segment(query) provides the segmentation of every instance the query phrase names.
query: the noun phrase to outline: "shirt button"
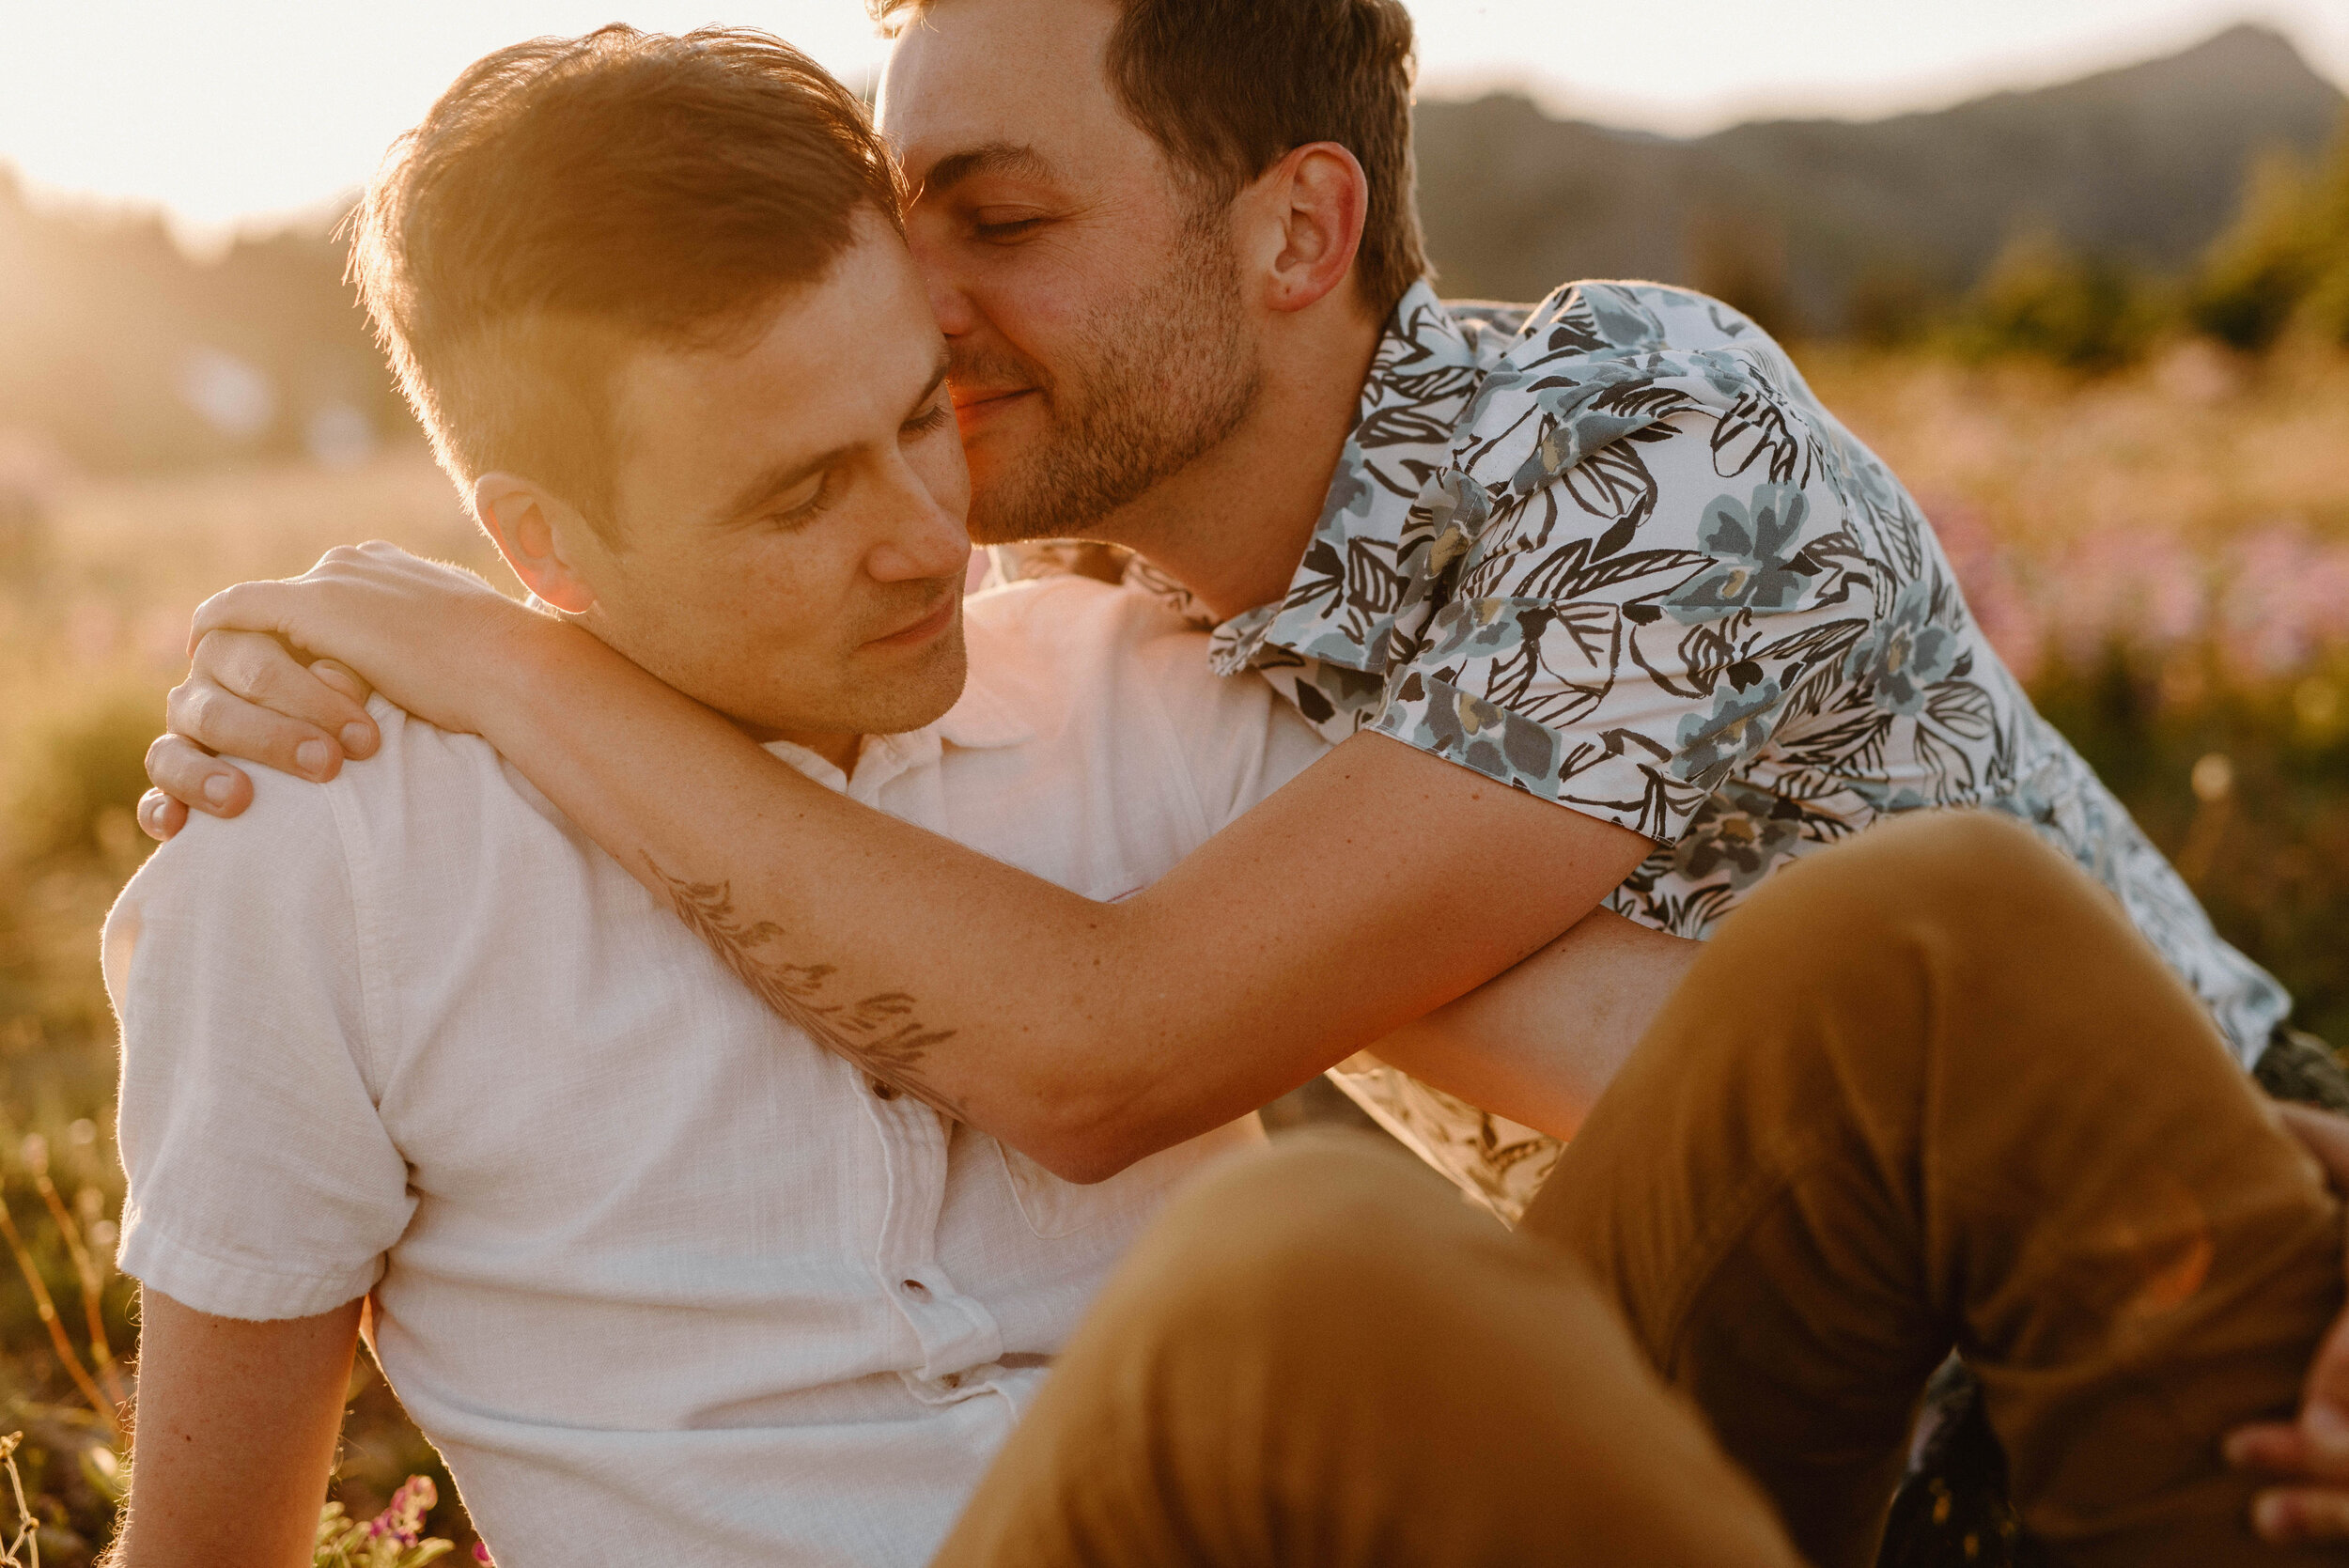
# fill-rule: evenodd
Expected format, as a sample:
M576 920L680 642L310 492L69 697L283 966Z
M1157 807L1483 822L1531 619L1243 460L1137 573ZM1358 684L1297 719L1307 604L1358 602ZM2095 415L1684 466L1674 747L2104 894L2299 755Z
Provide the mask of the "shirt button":
M930 1295L928 1288L919 1280L907 1279L900 1281L900 1289L907 1295L916 1300L926 1300Z
M870 1091L878 1098L884 1101L892 1101L898 1097L900 1093L897 1089L882 1080L876 1078L869 1080Z

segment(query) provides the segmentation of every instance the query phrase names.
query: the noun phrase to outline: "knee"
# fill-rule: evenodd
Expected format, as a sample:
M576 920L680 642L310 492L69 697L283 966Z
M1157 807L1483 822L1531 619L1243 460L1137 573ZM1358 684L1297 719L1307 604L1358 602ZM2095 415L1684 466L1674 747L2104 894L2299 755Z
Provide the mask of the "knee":
M1447 1184L1390 1145L1363 1134L1301 1135L1210 1176L1173 1204L1129 1257L1126 1279L1140 1288L1115 1293L1114 1312L1146 1316L1147 1326L1128 1322L1124 1331L1143 1337L1271 1346L1298 1340L1291 1349L1344 1353L1337 1341L1365 1322L1366 1307L1387 1331L1420 1300L1447 1272L1446 1258L1507 1237L1498 1222L1468 1206Z
M1812 919L1850 922L1879 937L1924 922L1959 925L1984 935L2035 925L2046 916L2070 921L2084 907L2098 906L2100 892L2077 866L2012 817L1984 811L1929 811L1881 819L1853 839L1791 867L1778 889L1766 889L1750 904L1807 904Z

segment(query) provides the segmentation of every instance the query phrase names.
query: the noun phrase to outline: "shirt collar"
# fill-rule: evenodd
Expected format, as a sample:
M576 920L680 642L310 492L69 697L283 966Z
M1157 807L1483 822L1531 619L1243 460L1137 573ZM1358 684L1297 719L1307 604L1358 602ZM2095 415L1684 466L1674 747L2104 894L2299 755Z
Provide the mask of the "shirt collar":
M931 726L944 743L970 750L1000 749L1023 743L1034 737L1034 726L1003 692L988 660L972 659L963 692L952 708Z
M1319 521L1283 599L1239 613L1214 629L1210 658L1219 673L1237 674L1273 647L1358 671L1382 670L1396 613L1403 607L1408 582L1403 550L1407 524L1427 481L1446 467L1455 434L1482 377L1486 335L1465 329L1423 280L1407 291L1380 342L1364 386L1357 420L1334 471Z

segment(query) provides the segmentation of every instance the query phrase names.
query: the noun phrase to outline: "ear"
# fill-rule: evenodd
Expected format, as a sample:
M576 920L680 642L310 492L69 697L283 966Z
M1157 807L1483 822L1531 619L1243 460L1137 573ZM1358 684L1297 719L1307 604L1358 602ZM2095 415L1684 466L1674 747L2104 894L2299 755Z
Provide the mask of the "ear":
M502 472L482 474L474 486L474 508L477 519L511 569L540 599L557 610L583 614L596 604L595 591L574 568L570 559L588 529L584 520L573 509L530 481Z
M1267 234L1268 249L1277 235L1277 248L1269 258L1266 303L1271 309L1295 313L1318 303L1348 280L1362 236L1368 203L1367 179L1353 153L1336 143L1320 142L1296 147L1260 177L1251 194L1270 222Z

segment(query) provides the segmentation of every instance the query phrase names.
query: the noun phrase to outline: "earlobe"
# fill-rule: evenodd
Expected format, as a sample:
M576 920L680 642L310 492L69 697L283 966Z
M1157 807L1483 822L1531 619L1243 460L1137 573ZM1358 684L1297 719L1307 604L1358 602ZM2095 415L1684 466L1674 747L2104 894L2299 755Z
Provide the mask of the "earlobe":
M476 519L518 578L544 603L569 613L583 613L594 607L597 596L570 565L568 536L584 530L584 520L530 481L499 472L482 474L474 486L474 508Z

